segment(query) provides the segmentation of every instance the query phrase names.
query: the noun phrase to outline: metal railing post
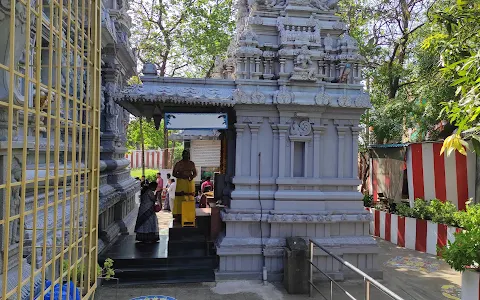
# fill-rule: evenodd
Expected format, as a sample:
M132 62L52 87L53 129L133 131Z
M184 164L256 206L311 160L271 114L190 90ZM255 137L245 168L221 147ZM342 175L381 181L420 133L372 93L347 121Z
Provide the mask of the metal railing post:
M384 294L395 300L405 300L387 288L367 274L352 264L327 250L325 247L314 241L310 239L309 243L310 253L310 296L312 296L314 287L321 295L320 291L313 283L313 271L312 267L314 267L322 274L330 280L330 299L333 300L333 284L343 291L348 298L352 300L356 300L356 298L349 293L334 280L333 278L323 271L317 266L313 264L313 250L315 246L340 263L344 266L351 270L355 273L363 277L364 283L364 300L370 300L370 286L372 285ZM324 299L328 299L325 296Z
M364 278L365 288L365 300L370 300L370 282Z
M308 277L309 283L309 293L308 293L310 297L313 297L313 246L314 246L311 240L308 246L309 246L309 257L310 261L309 266L309 273Z
M330 300L333 300L333 281L330 281Z
M314 249L314 245L311 240L309 243L309 261L310 259L309 268L309 296L312 297L313 297L313 259Z

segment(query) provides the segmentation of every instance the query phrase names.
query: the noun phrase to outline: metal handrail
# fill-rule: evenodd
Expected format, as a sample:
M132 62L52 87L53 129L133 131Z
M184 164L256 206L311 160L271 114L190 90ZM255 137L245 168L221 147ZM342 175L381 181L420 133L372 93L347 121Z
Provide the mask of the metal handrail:
M317 290L324 299L328 300L320 291L313 282L313 268L317 269L317 270L330 280L330 300L333 300L333 284L339 288L344 292L346 296L353 300L358 300L342 287L332 278L318 267L314 264L313 260L314 254L314 246L318 247L327 254L351 270L355 273L363 277L365 287L365 291L364 300L370 300L370 285L372 285L392 299L399 300L405 300L399 296L377 281L350 263L344 260L338 256L332 253L318 243L310 239L309 242L310 257L309 262L309 286L310 284L309 293L311 298L313 295L313 289Z

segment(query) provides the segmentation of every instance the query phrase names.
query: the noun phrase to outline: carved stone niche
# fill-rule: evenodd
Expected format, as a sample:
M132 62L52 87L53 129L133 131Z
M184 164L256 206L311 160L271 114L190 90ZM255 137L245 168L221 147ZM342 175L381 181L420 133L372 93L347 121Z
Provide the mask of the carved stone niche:
M290 177L307 177L308 163L308 153L309 145L312 139L312 126L308 120L304 120L294 119L290 128L289 136L290 144Z

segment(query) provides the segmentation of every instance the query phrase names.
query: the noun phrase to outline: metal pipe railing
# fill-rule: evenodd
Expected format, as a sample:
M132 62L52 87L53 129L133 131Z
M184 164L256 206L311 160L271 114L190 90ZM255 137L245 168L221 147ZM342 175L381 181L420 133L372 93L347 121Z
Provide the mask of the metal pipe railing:
M344 260L338 256L332 253L322 246L316 242L310 239L309 242L309 283L310 287L309 289L310 297L314 296L313 295L313 289L320 293L320 294L324 299L328 300L320 291L313 282L313 268L317 269L321 273L330 281L330 300L333 300L333 285L337 286L348 298L354 300L358 300L353 296L336 282L336 281L314 264L313 260L314 254L314 247L316 246L337 261L351 270L355 273L363 277L364 283L364 300L370 300L370 285L372 285L392 299L399 300L405 300L399 296L371 277L350 263Z

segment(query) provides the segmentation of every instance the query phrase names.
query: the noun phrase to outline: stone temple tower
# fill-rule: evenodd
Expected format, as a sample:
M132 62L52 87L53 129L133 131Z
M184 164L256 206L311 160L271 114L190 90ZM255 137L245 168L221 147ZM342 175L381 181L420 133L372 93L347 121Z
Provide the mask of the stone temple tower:
M376 264L377 244L369 234L370 215L363 210L362 195L358 190L357 165L359 122L361 114L370 106L369 97L361 85L362 61L356 41L349 36L345 24L334 14L338 0L248 0L238 0L237 34L224 60L218 60L214 75L222 82L231 82L233 103L236 115L236 134L234 188L230 205L221 216L226 225L225 234L218 241L217 252L221 260L216 279L249 278L261 278L263 265L267 267L269 280L279 279L283 269L283 249L287 237L295 236L314 239L344 258L374 276L381 276ZM316 264L338 279L348 278L351 273L320 251L315 254Z

